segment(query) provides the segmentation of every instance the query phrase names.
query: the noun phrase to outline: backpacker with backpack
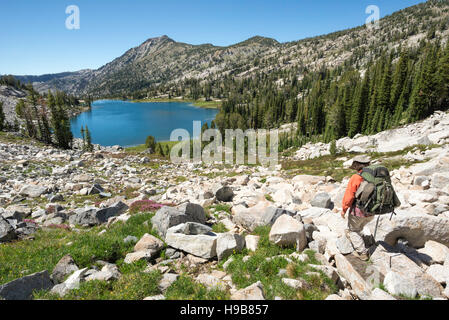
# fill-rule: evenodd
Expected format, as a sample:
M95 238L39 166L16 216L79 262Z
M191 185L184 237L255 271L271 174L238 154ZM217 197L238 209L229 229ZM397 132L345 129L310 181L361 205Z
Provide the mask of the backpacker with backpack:
M401 204L391 183L390 173L387 168L381 165L372 165L362 169L360 175L364 181L362 182L355 195L356 200L355 205L364 212L370 215L381 215L389 213L394 213L394 208L400 206Z

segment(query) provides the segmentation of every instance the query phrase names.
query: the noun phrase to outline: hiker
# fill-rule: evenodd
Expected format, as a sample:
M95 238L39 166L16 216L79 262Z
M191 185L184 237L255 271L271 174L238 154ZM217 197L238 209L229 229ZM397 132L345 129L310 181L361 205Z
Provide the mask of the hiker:
M368 260L368 249L362 234L363 228L374 219L375 215L390 213L394 213L394 208L401 204L391 184L390 175L387 168L379 165L370 166L371 161L369 157L365 156L356 156L353 160L352 164L350 168L358 172L352 176L349 182L343 199L341 215L343 219L349 209L348 220L348 227L345 231L346 236L351 242L356 254L363 260Z

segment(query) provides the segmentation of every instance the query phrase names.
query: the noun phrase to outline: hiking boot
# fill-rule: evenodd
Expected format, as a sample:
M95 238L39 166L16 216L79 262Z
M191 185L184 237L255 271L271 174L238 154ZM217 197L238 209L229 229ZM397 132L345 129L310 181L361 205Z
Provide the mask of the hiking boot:
M345 229L344 232L345 235L348 240L352 239L350 237L350 235L351 231L349 229Z

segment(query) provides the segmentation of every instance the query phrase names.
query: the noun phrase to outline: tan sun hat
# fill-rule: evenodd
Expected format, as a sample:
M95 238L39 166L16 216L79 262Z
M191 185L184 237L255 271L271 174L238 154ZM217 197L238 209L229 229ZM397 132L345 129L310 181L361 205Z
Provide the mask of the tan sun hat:
M357 162L363 164L370 164L371 160L372 159L368 156L360 155L355 157L354 156L352 164L350 168L353 169L354 169L354 163Z

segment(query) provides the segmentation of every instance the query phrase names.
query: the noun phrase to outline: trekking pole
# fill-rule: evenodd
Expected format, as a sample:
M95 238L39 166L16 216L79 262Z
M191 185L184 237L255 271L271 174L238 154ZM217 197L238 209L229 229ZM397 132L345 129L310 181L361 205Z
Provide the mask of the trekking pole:
M378 215L375 228L374 235L374 241L376 241L376 237L378 225L379 223L380 215Z
M396 214L393 210L392 212L389 220L391 221L393 217L393 215L397 215Z

